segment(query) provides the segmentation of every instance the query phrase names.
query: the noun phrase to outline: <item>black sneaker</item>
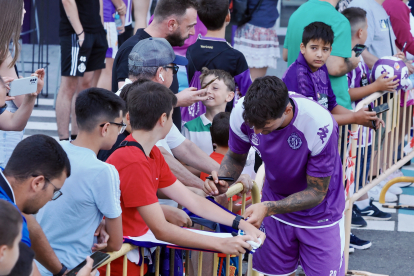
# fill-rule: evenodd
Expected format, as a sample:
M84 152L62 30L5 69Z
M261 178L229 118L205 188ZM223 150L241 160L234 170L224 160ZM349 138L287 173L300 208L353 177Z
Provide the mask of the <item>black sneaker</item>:
M363 218L367 220L387 220L391 219L391 214L380 211L374 204L373 206L373 201L371 198L370 203L370 205L362 210L359 210L362 217Z
M369 241L362 240L357 237L351 233L350 236L350 246L356 249L367 249L371 247L372 245L373 244Z
M353 206L352 215L351 226L356 227L365 227L367 226L367 222L365 220L361 215L360 213L360 209L354 204Z

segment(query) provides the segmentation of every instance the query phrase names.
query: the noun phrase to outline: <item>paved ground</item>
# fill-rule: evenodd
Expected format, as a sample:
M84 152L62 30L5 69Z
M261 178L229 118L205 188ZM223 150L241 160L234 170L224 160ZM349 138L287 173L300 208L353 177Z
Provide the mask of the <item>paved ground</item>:
M372 241L373 245L369 250L357 251L350 256L350 269L362 270L390 275L391 276L414 276L414 211L404 211L385 210L392 213L392 218L390 221L382 222L369 221L366 228L352 230L354 234L363 239ZM49 60L51 63L48 69L48 99L40 95L38 105L34 110L25 131L25 136L31 135L39 133L46 134L57 138L55 114L53 107L53 97L58 85L58 64L59 48L56 46L49 46ZM414 205L414 187L404 189L404 194L400 196L399 204L409 204ZM286 69L286 63L281 59L278 60L278 69L269 69L267 74L282 77L283 73ZM32 49L31 45L24 45L23 49L24 53L24 57L26 61L31 59ZM404 169L403 171L406 175L414 176L414 167ZM31 70L31 65L26 65L26 71ZM35 55L37 58L37 52L35 49Z

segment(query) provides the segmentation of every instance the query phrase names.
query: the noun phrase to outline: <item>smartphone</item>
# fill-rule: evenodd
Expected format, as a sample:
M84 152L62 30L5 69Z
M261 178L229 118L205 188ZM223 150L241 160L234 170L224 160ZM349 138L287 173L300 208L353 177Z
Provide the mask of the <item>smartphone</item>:
M355 57L359 57L363 51L368 47L362 44L356 44L353 48L352 50L355 52Z
M388 103L384 103L386 104L383 104L379 106L373 108L373 111L375 111L377 115L378 115L385 112L389 110L389 106Z
M37 86L38 78L34 76L18 79L13 80L10 84L10 90L8 94L8 95L12 97L27 94L35 93L37 89Z
M204 89L216 80L219 78L217 77L215 78L214 78L202 87L201 89Z
M109 254L98 251L89 256L94 260L92 270L94 270L95 269L105 261L110 258L110 255ZM80 270L86 265L86 260L84 261L74 268L66 275L68 276L73 276L77 275Z
M373 111L371 104L369 104L368 107L368 111L371 111L369 112ZM376 129L376 126L375 121L371 121L373 126L373 129Z
M234 182L234 178L232 177L228 177L218 176L218 180L223 180L229 182ZM213 177L212 176L208 176L207 178L206 176L206 179L213 180Z

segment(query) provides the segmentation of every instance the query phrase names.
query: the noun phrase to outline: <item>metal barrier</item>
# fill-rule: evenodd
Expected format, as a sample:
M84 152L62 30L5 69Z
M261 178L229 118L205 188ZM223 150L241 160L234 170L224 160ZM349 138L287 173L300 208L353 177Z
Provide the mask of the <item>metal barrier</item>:
M376 106L382 104L386 101L391 109L383 115L386 126L384 131L382 125L377 132L371 131L372 151L369 170L367 172L367 154L363 154L365 158L361 159L362 148L367 153L370 135L370 130L352 124L350 132L348 136L348 126L340 127L340 135L345 134L344 139L339 139L339 150L343 158L343 163L344 182L348 191L345 209L345 231L346 235L345 252L345 268L349 275L372 275L370 274L360 274L368 272L348 271L351 224L353 203L369 191L414 157L414 150L404 157L404 142L406 137L409 144L412 138L411 135L412 120L413 113L412 106L407 107L408 92L402 95L400 91L398 93L384 92L377 92L360 101L355 110L356 112L372 102ZM380 202L384 202L386 192L391 185L398 182L412 182L414 178L401 177L390 181L382 190ZM349 141L347 149L345 143L341 144L341 140ZM401 98L403 96L404 106L400 107ZM352 194L353 184L355 185L355 193ZM358 186L362 177L362 188ZM363 164L362 171L360 168L361 161ZM347 154L344 154L345 147ZM362 134L365 129L365 135Z
M106 276L111 275L111 262L123 256L123 276L127 276L127 253L132 250L136 249L138 247L128 244L123 244L121 250L114 252L110 252L110 258L100 265L100 267L106 266ZM229 199L229 210L231 210L233 203L232 197L243 191L243 186L241 183L237 183L229 188L226 194ZM260 191L258 186L255 182L251 191L252 199L252 204L260 202ZM160 247L157 246L155 256L155 276L159 276L160 252ZM252 270L252 254L249 254L248 267L246 276L258 276L259 274ZM189 276L189 252L192 250L185 250L185 276ZM198 265L197 276L202 276L202 263L203 253L201 250L198 255ZM218 253L214 253L213 272L213 276L217 276L218 262ZM230 272L229 270L230 266L230 255L226 255L226 276L228 276ZM238 276L242 276L242 263L243 255L239 255L239 259ZM241 211L244 215L246 204L246 194L243 194L242 199L242 207ZM170 265L174 267L174 261L175 253L173 248L170 255L171 256ZM144 265L141 266L140 276L144 276ZM144 256L144 248L140 247L141 255ZM170 276L173 276L174 271L173 267L170 270Z

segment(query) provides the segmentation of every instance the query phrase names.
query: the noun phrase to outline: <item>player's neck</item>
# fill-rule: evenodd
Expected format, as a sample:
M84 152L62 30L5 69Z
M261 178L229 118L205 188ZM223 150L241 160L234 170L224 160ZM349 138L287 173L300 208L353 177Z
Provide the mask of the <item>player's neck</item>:
M140 130L133 130L132 132L132 136L143 148L148 157L150 153L156 142L162 139L154 130L150 131Z
M227 103L223 104L225 105L221 105L213 107L208 107L206 110L205 116L211 123L213 120L214 116L221 112L225 112L226 105Z
M283 123L279 129L281 129L289 125L293 118L295 110L292 104L290 102L289 105L293 107L291 112L288 113Z
M217 146L215 150L215 152L219 154L226 155L226 152L227 154L229 148L227 147Z
M220 38L223 39L225 38L225 30L226 28L224 27L219 30L217 30L211 31L213 30L208 30L205 36L206 37Z
M97 136L93 134L95 133L89 133L81 131L80 130L77 136L75 141L74 139L71 143L76 146L90 149L91 150L97 155L99 151L100 149L101 151L101 144L96 141L101 141L102 137L95 137Z

